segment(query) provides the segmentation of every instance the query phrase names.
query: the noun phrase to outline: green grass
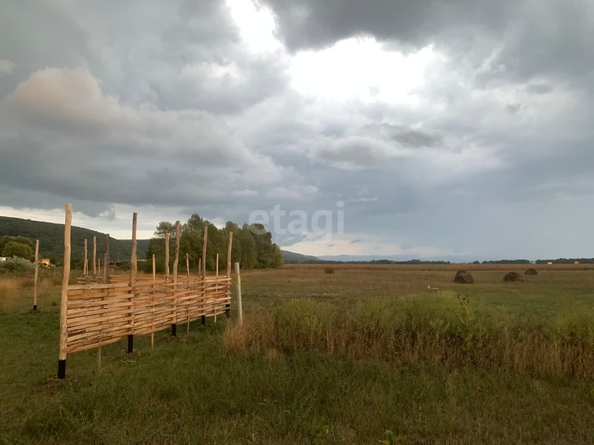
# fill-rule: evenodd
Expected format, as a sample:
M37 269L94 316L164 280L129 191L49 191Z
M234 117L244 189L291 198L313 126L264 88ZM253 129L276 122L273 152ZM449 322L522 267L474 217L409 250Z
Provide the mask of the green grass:
M95 350L69 355L66 381L56 381L58 338L58 289L49 289L40 303L42 313L29 313L30 288L16 295L18 309L0 314L0 443L57 443L356 444L378 444L388 429L401 439L396 443L496 443L594 443L594 386L591 378L530 372L521 373L498 365L483 366L426 360L404 362L373 355L354 357L346 352L301 347L290 351L267 347L254 351L229 352L224 343L225 321L202 328L195 322L188 337L183 326L178 327L179 339L171 341L164 330L156 335L156 347L151 351L148 337L135 338L135 355L125 355L125 340L103 348L103 368L97 369ZM416 293L425 305L441 294L447 299L432 307L455 315L446 294L426 293L427 284L468 295L477 317L495 313L514 320L542 320L545 327L558 317L566 317L592 307L591 279L589 271L543 273L535 280L508 285L499 282L501 272L473 272L477 285L459 286L451 283L451 272L339 271L333 276L296 270L246 272L243 282L246 321L265 310L272 315L294 305L322 305L330 314L372 312L383 304L403 308L405 303L391 301L405 294ZM306 296L307 302L288 302Z

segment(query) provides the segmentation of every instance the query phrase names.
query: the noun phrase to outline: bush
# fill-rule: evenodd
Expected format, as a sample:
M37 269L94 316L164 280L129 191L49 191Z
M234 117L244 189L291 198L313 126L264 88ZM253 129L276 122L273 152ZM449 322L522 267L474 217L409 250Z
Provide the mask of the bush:
M34 264L30 261L26 259L21 257L14 256L9 258L5 261L0 263L0 273L24 274L28 274L34 272Z
M9 241L4 247L2 251L2 256L7 257L11 257L15 256L24 258L31 261L34 260L34 254L33 250L29 245L15 241Z

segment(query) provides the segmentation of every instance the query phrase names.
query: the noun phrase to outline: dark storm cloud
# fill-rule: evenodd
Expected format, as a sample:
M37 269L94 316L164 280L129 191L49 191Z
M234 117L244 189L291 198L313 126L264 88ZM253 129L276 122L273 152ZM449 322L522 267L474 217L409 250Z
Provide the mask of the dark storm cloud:
M339 40L351 37L371 35L388 44L395 43L398 50L418 49L431 44L461 60L468 60L480 71L476 75L484 80L503 77L520 81L539 76L550 76L560 82L570 76L585 86L590 80L594 66L594 41L591 37L594 3L588 0L554 0L539 2L527 0L494 2L485 0L421 0L412 2L404 0L372 0L363 2L356 0L261 0L277 14L280 25L279 33L290 49L297 50L330 46Z
M401 0L372 0L364 2L356 0L329 0L325 1L307 0L263 0L262 3L269 5L278 16L280 25L279 32L290 49L318 48L331 45L339 40L353 36L372 35L382 40L395 40L415 46L422 46L432 43L437 36L454 28L478 27L482 31L496 31L504 26L509 14L516 9L515 2L507 1L500 2L464 0L451 0L446 2L437 0L423 0L412 2Z

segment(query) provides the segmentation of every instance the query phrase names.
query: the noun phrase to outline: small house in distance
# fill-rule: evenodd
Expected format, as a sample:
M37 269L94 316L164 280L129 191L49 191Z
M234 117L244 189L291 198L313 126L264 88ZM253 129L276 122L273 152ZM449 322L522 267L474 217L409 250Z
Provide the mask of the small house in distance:
M50 266L51 264L51 262L49 258L42 258L41 260L41 264L45 266Z

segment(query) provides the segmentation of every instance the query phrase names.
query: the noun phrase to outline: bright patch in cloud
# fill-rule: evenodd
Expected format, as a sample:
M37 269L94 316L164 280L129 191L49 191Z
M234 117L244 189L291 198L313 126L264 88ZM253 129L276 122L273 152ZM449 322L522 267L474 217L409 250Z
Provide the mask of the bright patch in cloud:
M415 105L418 101L414 90L424 85L426 72L436 60L442 58L430 46L408 55L397 52L383 50L381 44L372 38L351 38L339 42L330 48L319 51L304 51L297 54L292 61L289 71L292 78L292 87L302 94L334 100L358 99L364 102L384 101L391 103L403 103Z
M289 250L302 254L318 256L329 255L377 255L382 256L401 255L405 255L416 258L421 258L434 257L447 254L450 252L435 246L418 246L406 247L394 242L388 242L375 236L371 236L359 233L338 237L337 235L333 236L331 240L324 239L321 241L313 238L302 241L290 246Z
M252 52L271 52L282 48L282 45L275 36L274 33L276 26L272 12L267 8L261 6L257 6L252 0L227 0L227 5L230 10L231 15L239 29L243 40Z

